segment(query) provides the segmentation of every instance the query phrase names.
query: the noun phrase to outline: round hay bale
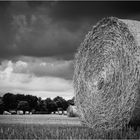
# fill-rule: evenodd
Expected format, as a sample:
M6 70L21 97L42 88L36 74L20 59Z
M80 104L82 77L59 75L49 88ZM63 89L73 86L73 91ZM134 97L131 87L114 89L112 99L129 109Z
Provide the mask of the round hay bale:
M136 117L134 112L139 105L138 104L139 92L140 64L139 59L140 61L140 22L131 20L123 20L113 17L108 17L110 18L105 18L98 22L86 36L84 41L78 49L78 51L75 56L74 69L74 75L73 79L75 96L75 102L82 121L89 127L98 129L99 128L105 129L105 130L121 128L130 122L131 118L133 121Z
M77 111L77 107L75 106L70 105L67 110L67 116L70 117L78 117L79 115Z

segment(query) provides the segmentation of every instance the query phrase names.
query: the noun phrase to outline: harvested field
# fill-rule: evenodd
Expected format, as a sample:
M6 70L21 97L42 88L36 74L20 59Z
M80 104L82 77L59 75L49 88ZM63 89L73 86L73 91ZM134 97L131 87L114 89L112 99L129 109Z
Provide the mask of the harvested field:
M52 124L58 125L56 124L61 125L70 125L79 126L81 125L80 121L78 117L70 118L66 116L58 115L0 115L0 124L18 124L16 123L21 124L49 124L54 125Z
M139 128L136 132L132 130L134 129L129 128L128 130L118 131L120 130L115 131L111 131L107 132L103 131L98 131L85 127L81 126L79 121L78 118L68 118L63 116L45 115L20 115L22 116L16 115L11 115L7 116L3 115L5 116L0 116L0 139L113 139L128 139L126 138L135 139L139 139L140 137L140 130Z

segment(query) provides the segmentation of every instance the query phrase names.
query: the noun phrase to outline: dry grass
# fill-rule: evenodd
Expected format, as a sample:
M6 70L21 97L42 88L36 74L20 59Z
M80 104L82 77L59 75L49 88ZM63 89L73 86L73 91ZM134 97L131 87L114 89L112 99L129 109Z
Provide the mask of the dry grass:
M51 125L29 124L0 124L0 139L139 139L140 137L140 130L139 130L135 132L131 129L127 130L120 131L122 130L112 131L107 132L105 131L92 131L94 130L89 128L77 126L59 125Z
M132 120L135 120L136 116L135 109L138 108L139 94L139 80L140 72L139 65L140 67L139 60L140 50L139 45L136 38L139 34L134 32L136 31L132 28L136 24L132 21L127 22L127 20L123 21L113 17L109 18L105 18L98 22L88 34L83 42L79 48L77 53L75 57L74 81L74 88L76 100L76 105L80 114L82 122L91 128L108 130L113 129L118 129L122 128ZM129 24L133 22L135 24Z
M74 117L72 118L62 115L54 115L48 114L50 115L0 115L0 124L39 124L54 125L65 125L74 126L72 125L76 126L74 125L78 126L81 126L81 124L78 117Z
M140 129L136 130L138 131L133 131L133 129L129 128L121 130L117 130L105 131L104 130L100 131L81 126L79 123L80 122L78 118L71 118L60 115L12 115L6 116L0 115L0 139L129 139L127 138L134 139L139 139L140 137Z

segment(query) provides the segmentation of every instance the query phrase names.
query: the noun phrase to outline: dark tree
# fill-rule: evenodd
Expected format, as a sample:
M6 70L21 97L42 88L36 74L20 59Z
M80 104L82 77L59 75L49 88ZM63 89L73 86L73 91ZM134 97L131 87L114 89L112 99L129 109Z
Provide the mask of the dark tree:
M47 112L49 113L54 112L58 110L58 108L62 108L62 110L66 110L69 104L73 105L74 99L66 101L64 98L58 96L52 100L51 98L47 98L46 100L42 100L41 98L37 98L36 96L20 94L15 94L17 95L10 93L6 93L2 98L2 103L0 103L0 110L1 110L0 112L3 112L3 110L8 110L6 111L19 109L24 111L25 112L26 110L30 111L34 110L35 111L47 113Z
M29 103L26 101L20 101L18 104L17 108L18 110L22 110L24 113L25 115L25 111L29 111L30 107L29 108Z
M68 104L66 100L64 98L63 103L63 110L67 110L68 106Z
M11 109L16 109L18 103L16 99L16 95L15 95L11 93L6 93L3 97L2 99L4 104L4 106L7 111Z
M42 101L40 97L39 100L38 99L36 110L39 111L48 111L46 107L45 101L43 99Z
M66 110L68 108L68 104L66 100L61 97L57 96L57 97L53 99L57 106L57 108L63 108L61 109Z
M26 99L25 100L25 95L23 94L16 94L16 99L18 102L21 101L25 101Z
M57 105L52 99L51 106L51 112L53 112L57 111Z
M2 102L2 98L0 98L0 114L3 114L4 110L5 110L3 100Z
M73 97L72 99L68 100L67 101L68 105L74 105L74 102L75 98Z
M52 98L47 98L45 101L46 108L48 109L49 113L56 111L57 111L57 107L56 103L52 100L50 99Z
M35 96L30 95L26 95L25 98L25 99L29 104L30 110L35 109L37 108L37 104L38 98Z

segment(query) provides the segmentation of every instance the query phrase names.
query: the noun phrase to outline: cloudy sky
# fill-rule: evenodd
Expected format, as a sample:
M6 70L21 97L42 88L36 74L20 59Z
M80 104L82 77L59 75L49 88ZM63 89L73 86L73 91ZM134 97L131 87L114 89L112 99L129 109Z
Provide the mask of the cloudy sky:
M120 18L140 20L140 2L62 2L58 1L44 2L32 2L25 1L21 2L0 2L0 96L7 92L29 94L35 95L39 97L45 98L49 97L53 98L57 96L61 96L67 99L71 98L74 94L72 83L73 71L73 63L74 55L77 49L87 33L95 23L99 20L104 17L113 16Z

